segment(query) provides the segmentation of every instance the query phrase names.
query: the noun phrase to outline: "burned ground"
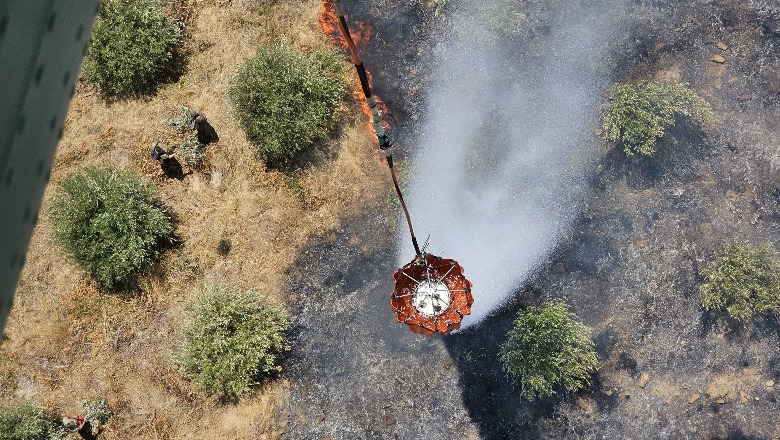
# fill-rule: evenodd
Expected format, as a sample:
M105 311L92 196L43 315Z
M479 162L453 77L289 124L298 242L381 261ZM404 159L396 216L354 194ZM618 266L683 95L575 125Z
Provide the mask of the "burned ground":
M594 120L591 148L598 150L598 159L590 171L588 193L574 225L540 269L518 290L513 300L481 324L449 337L427 339L393 327L389 299L394 219L378 220L365 215L352 219L326 243L313 246L298 262L302 275L292 282L298 296L296 350L290 362L291 393L288 438L691 438L770 439L780 436L776 421L780 362L780 327L775 319L762 317L746 329L701 310L698 291L703 270L728 243L739 240L758 244L775 241L780 223L779 119L780 9L766 2L706 1L615 2L615 13L634 18L613 58L606 60L611 81L650 79L686 82L712 104L716 120L701 128L679 119L652 157L626 157L619 148L602 143ZM522 401L501 370L497 352L518 310L551 298L563 298L592 331L601 362L590 389L533 402ZM392 15L356 0L348 5L359 19L374 24L376 43L367 45L366 63L383 82L382 95L395 95L404 115L419 111L416 89L428 79L398 73L426 70L429 59L421 44L392 46L380 30L386 26L409 37L442 31L427 13L405 4ZM543 47L547 26L542 16L517 44ZM539 1L527 2L543 14L553 15L556 8L572 7L572 2ZM364 252L359 248L369 242L378 248ZM725 63L712 62L713 55L723 56ZM415 23L426 23L428 30L415 29Z
M535 61L555 47L558 17L594 5L608 5L624 23L605 58L570 57L573 64L598 66L605 84L639 78L686 82L712 104L716 118L702 128L679 119L652 158L628 157L598 137L598 108L593 108L592 125L587 126L587 189L570 230L506 305L478 325L448 337L423 338L396 323L389 307L399 214L381 155L373 154L355 89L342 108L340 124L330 140L295 160L288 171L265 168L234 119L224 93L234 72L261 46L286 38L306 50L328 45L317 24L320 1L183 0L174 2L186 10L191 55L184 76L149 99L107 102L81 82L71 106L41 212L45 214L57 183L79 169L105 162L135 171L153 181L179 219L177 233L184 243L166 254L158 272L140 278L136 290L119 294L103 292L48 242L52 226L44 214L36 228L0 354L0 397L4 402L31 399L63 414L78 411L80 399L107 398L115 413L102 439L255 438L684 438L771 439L779 437L780 330L776 319L760 319L745 329L700 310L698 292L703 270L730 241L774 242L780 225L780 125L780 9L773 0L573 0L523 0L524 28L505 42L513 76L538 70ZM281 375L235 403L207 396L181 378L170 358L177 345L182 303L198 286L218 282L242 289L255 289L287 303L293 319L292 348ZM399 120L398 164L402 178L414 164L414 142L431 84L437 43L449 33L448 11L436 18L425 0L343 0L351 23L364 22L374 31L363 53L378 92ZM561 297L591 330L601 363L589 389L533 402L522 401L501 369L497 354L519 309ZM168 180L147 155L151 141L179 142L166 122L183 104L205 112L221 138L207 148L207 167Z

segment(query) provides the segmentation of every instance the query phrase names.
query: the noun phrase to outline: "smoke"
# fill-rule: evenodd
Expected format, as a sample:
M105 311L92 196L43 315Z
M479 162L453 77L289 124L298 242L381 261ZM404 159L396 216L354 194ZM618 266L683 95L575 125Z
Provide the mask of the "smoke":
M479 322L507 301L542 262L571 225L584 198L588 174L592 169L597 152L594 131L598 125L598 111L608 84L607 62L609 43L620 27L604 2L566 1L553 12L523 10L524 0L511 0L491 3L450 0L447 19L454 24L449 36L437 47L436 80L427 99L428 108L415 144L406 196L419 241L431 236L428 252L459 261L473 285L474 303L471 316L464 318L464 328ZM406 224L403 220L399 228L400 264L408 263L412 256Z

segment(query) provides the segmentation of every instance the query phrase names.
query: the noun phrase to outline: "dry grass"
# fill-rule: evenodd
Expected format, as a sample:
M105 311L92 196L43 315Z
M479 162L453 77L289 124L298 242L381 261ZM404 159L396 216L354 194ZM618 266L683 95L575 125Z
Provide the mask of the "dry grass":
M224 404L199 392L192 384L182 380L169 359L178 338L182 302L199 284L220 282L243 289L252 288L283 301L291 301L286 288L298 254L305 245L339 228L343 219L360 209L372 209L383 204L386 194L375 191L376 186L386 187L383 165L373 150L358 101L352 97L345 103L339 131L333 140L317 148L312 164L295 172L294 177L263 168L232 115L225 91L236 70L261 46L283 37L300 46L313 49L329 44L319 31L317 22L320 0L293 2L177 0L175 13L187 20L192 53L185 75L150 99L106 103L89 85L81 84L71 106L38 226L35 231L0 355L0 395L4 400L30 398L63 413L79 413L81 400L107 398L115 413L101 439L276 438L286 422L273 419L274 409L286 400L286 386L283 380L268 384L235 404ZM166 203L178 216L177 234L184 240L182 248L168 252L157 272L140 280L138 291L125 294L100 293L49 241L51 226L46 218L48 204L58 182L84 166L106 164L133 169L154 181ZM220 141L207 147L207 168L178 180L165 178L147 153L153 139L178 145L180 137L165 123L183 104L204 112L220 136ZM228 256L220 256L216 249L221 238L228 238L233 246Z

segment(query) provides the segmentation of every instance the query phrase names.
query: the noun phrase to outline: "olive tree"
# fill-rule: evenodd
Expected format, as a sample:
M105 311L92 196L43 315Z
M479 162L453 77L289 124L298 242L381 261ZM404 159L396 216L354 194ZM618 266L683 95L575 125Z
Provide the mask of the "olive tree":
M136 274L152 265L160 256L163 248L172 242L173 225L170 215L155 195L153 186L144 182L132 172L106 168L87 168L63 181L53 201L50 214L54 228L53 241L59 245L67 255L73 258L82 269L109 289L126 287Z
M82 73L85 78L99 86L106 94L123 97L153 92L175 69L176 58L180 55L181 45L183 40L182 23L166 15L166 10L163 2L159 0L103 0L96 20L83 67Z
M724 310L733 318L744 323L755 315L770 312L780 315L780 266L777 261L773 250L767 245L755 248L743 243L735 243L728 246L706 272L706 280L700 287L703 308L710 311Z
M260 158L270 163L283 163L300 151L308 148L317 141L324 139L336 122L336 110L346 91L345 85L340 77L343 70L343 63L333 51L302 52L286 43L280 43L273 46L262 48L255 57L247 61L230 84L228 94L239 122L251 142L256 144Z
M575 315L569 311L566 305L558 300L539 307L531 307L519 313L505 343L501 347L500 359L506 372L520 387L521 396L530 400L555 394L555 387L561 384L567 392L577 391L589 383L589 379L598 364L593 342L590 339L590 332L585 326L578 322Z
M712 110L707 102L683 84L668 84L646 81L639 81L635 83L619 84L612 86L605 108L603 123L604 136L606 140L622 142L625 154L630 156L636 153L648 156L654 155L657 140L665 135L666 128L674 124L676 115L686 116L696 123L702 123L712 115Z
M289 348L285 334L288 328L288 323L284 309L253 291L241 291L216 285L198 290L194 298L185 304L185 317L182 328L182 339L175 360L185 375L211 394L221 394L232 399L246 392L270 373L281 371L280 363L283 352Z

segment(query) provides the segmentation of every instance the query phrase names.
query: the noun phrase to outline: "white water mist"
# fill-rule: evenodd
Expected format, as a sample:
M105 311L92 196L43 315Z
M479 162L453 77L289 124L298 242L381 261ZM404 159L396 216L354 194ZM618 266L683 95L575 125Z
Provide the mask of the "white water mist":
M550 26L517 48L501 41L478 39L475 2L451 4L449 20L458 24L449 39L440 44L434 75L438 79L427 98L428 110L421 124L420 138L415 141L411 175L405 192L419 242L430 236L429 252L458 261L473 284L474 304L471 315L464 320L463 327L476 324L507 301L545 258L572 223L584 194L586 178L597 152L593 136L596 115L607 83L600 63L608 46L609 34L617 31L604 5L590 6L572 1L565 15L549 16ZM406 264L412 255L406 224L403 220L399 228L400 264Z

